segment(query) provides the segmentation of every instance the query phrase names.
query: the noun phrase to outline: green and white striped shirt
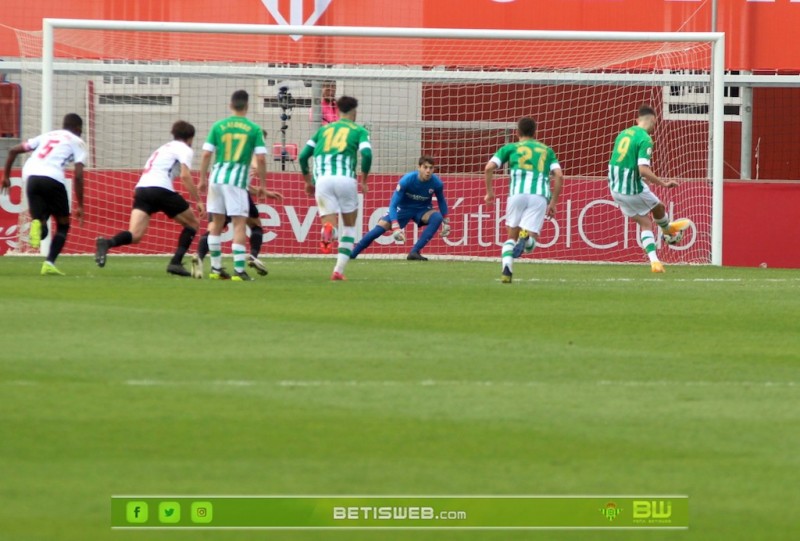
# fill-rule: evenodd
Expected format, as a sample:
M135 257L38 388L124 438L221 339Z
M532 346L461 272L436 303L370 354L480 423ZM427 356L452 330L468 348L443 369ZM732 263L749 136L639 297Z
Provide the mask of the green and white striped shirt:
M639 165L650 166L653 148L652 139L645 129L638 126L634 126L621 132L617 137L615 141L609 164L609 184L611 191L626 195L633 195L641 193L644 189L645 185L639 172Z
M357 153L366 148L371 149L368 131L364 127L357 124L348 119L341 119L320 128L306 144L313 149L314 177L319 178L323 176L344 176L356 179Z
M491 160L499 169L504 163L509 163L509 179L510 183L509 196L521 194L535 194L543 196L549 200L551 195L550 174L553 170L561 168L553 150L545 144L532 139L505 145L497 151Z
M231 185L244 189L248 189L250 177L249 173L251 161L253 154L266 154L266 150L262 130L258 125L244 117L235 115L219 121L214 124L203 147L204 151L215 152L215 159L209 179L209 183Z

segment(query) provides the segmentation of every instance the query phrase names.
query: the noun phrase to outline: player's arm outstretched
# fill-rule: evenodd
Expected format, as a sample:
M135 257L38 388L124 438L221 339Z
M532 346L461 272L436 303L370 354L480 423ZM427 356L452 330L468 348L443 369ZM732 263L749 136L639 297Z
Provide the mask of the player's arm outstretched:
M26 153L32 150L24 143L20 143L10 148L5 165L3 178L0 190L1 193L5 193L11 185L10 183L11 171L12 166L18 155Z
M670 188L678 186L677 182L673 180L666 181L658 177L653 171L651 165L651 157L653 153L653 146L652 141L648 136L638 148L637 157L637 165L640 176L645 182L652 185Z
M638 167L641 178L650 184L668 188L676 187L680 184L674 180L664 180L660 178L654 173L649 165L639 164Z

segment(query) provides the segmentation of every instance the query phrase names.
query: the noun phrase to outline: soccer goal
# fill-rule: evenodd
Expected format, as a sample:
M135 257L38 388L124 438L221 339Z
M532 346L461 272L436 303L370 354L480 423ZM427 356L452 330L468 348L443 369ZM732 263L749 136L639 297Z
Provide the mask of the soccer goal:
M537 138L555 150L567 179L555 219L546 222L535 258L560 261L643 262L635 225L625 222L609 196L606 175L615 134L634 123L638 105L649 103L658 111L653 168L660 177L679 180L679 188L655 190L674 217L689 217L695 225L680 245L661 248L664 262L721 264L722 229L723 33L631 33L278 26L45 19L43 32L18 32L24 63L24 136L29 137L58 126L65 112L82 114L89 153L86 193L86 224L72 229L66 252L92 253L95 236L108 236L127 227L133 188L149 154L168 139L171 123L180 118L196 125L195 168L199 165L200 148L213 122L228 115L229 96L240 87L250 93L249 117L268 131L269 188L283 192L285 202L258 201L267 255L316 255L320 228L314 200L305 195L295 156L322 120L323 88L335 84L335 94L359 98L358 121L370 129L374 153L370 190L360 203L359 235L372 227L385 211L399 176L416 168L419 155L432 155L444 184L453 229L448 239L434 238L425 253L460 258L498 257L505 234L504 211L507 182L496 181L497 201L485 204L484 165L499 147L514 140L517 119L531 115L538 123ZM179 227L159 216L144 243L126 248L130 254L171 252ZM389 256L405 254L409 246L399 246L388 236L377 240L368 254ZM21 250L26 250L26 213L21 214Z

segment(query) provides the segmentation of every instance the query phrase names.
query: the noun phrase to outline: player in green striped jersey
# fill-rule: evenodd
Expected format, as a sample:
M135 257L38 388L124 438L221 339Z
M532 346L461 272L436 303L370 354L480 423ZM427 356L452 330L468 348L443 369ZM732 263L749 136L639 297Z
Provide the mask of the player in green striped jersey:
M511 283L513 259L520 256L524 250L531 252L538 238L545 217L554 218L557 203L563 184L563 172L554 152L551 148L535 139L536 123L532 118L524 117L518 121L517 130L518 142L505 145L499 149L486 165L485 169L486 189L485 203L492 203L495 198L493 187L494 172L505 164L509 164L509 195L506 208L506 222L509 238L504 242L501 252L501 283Z
M230 105L233 115L214 124L203 146L199 186L202 191L208 184L207 212L213 216L209 228L208 245L211 257L210 279L230 279L244 281L252 280L245 271L246 253L245 249L246 235L246 222L249 212L248 190L250 179L249 175L251 159L255 156L256 164L257 190L272 199L282 200L282 194L265 190L266 164L266 149L261 128L247 118L249 95L245 90L237 90L232 94ZM225 224L226 216L230 216L233 224L233 242L234 276L230 277L221 264L221 233ZM215 162L208 179L208 168L215 154Z
M352 252L356 230L355 226L358 208L358 187L356 179L357 157L361 153L361 187L364 194L368 192L368 178L372 160L372 153L368 130L356 123L358 100L349 96L342 96L337 101L340 119L320 128L311 138L301 152L299 160L308 195L315 195L323 227L321 248L324 253L330 253L335 234L335 225L341 213L343 229L340 239L336 263L331 280L344 280L344 270ZM313 157L314 168L313 178L308 165L308 160Z
M664 268L657 255L651 213L656 223L662 229L666 242L672 244L677 243L682 237L682 231L691 225L690 220L682 219L671 223L665 207L655 194L649 190L648 184L669 188L679 186L675 180L662 180L652 171L651 164L653 143L650 135L657 124L655 110L648 105L642 105L638 111L637 124L622 131L616 138L609 162L609 185L611 194L624 216L633 220L640 226L642 246L649 258L652 272L663 273Z

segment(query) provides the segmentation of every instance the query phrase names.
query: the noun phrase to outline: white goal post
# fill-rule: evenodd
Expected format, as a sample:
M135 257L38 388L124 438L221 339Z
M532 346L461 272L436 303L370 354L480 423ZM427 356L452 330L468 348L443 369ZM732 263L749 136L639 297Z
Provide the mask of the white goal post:
M553 221L553 249L541 257L558 260L584 260L581 242L588 261L629 261L632 253L641 258L634 235L626 230L620 238L606 238L605 230L622 229L622 221L606 217L606 188L595 172L605 169L610 149L607 132L597 127L604 122L616 127L632 124L639 102L657 102L664 112L676 111L676 119L663 118L664 133L656 132L655 169L659 176L678 179L686 186L675 199L676 212L706 213L705 218L689 215L699 225L697 253L675 253L676 262L722 264L724 33L632 33L291 26L44 19L41 37L41 132L56 128L62 75L114 82L118 78L180 81L168 118L192 121L199 127L194 147L198 149L212 120L191 118L193 100L206 109L210 101L226 102L232 81L258 97L259 108L251 108L257 122L277 133L271 99L263 90L264 82L301 82L292 88L300 96L290 132L318 109L320 83L331 79L360 99L359 118L373 132L376 169L390 189L364 200L363 233L388 200L393 181L416 167L417 154L427 151L444 160L438 164L452 211L463 209L463 240L438 241L432 253L462 257L497 257L488 229L500 230L503 202L492 208L474 203L483 194L482 167L499 144L512 141L515 121L522 110L539 121L541 139L559 154L567 181L598 192L594 199L565 201L563 222ZM262 214L266 235L272 224L292 222L294 239L265 239L267 253L292 254L314 253L315 242L298 251L289 246L292 240L312 241L317 233L311 216L297 204L283 213L270 208ZM135 121L137 108L130 97L120 107L113 125L133 139L146 138L130 163L95 166L99 170L142 168L141 158L165 141L149 136ZM681 121L686 105L667 103L687 88L703 96L705 106L691 108L695 118ZM227 62L207 50L227 46L240 50L249 39L264 56L262 61L248 53ZM290 142L301 146L315 124L309 121ZM289 177L275 166L269 175L288 186ZM201 78L209 95L182 83ZM37 69L34 51L25 52L29 72ZM95 111L101 103L93 90L87 110ZM118 184L110 177L100 181L99 191ZM92 139L115 137L111 131L92 133ZM379 248L391 254L393 245L384 241ZM125 215L128 210L122 205L114 213ZM100 206L105 195L98 192L95 199ZM86 178L95 183L90 166ZM197 52L181 57L192 46ZM295 61L275 61L282 55ZM479 113L475 100L486 110ZM270 137L271 144L286 146ZM175 235L167 228L165 239Z

